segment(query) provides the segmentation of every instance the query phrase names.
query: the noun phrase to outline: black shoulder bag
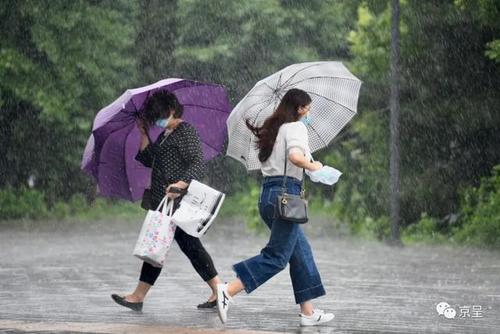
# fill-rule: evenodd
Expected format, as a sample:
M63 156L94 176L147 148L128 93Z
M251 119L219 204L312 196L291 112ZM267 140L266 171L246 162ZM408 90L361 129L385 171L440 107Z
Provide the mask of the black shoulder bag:
M285 149L285 159L284 176L282 189L282 194L277 197L278 218L289 222L294 223L303 224L308 222L308 205L307 200L304 199L305 190L304 189L304 169L301 185L301 191L300 195L288 194L286 185L287 177L286 173L287 171L287 163L288 157Z

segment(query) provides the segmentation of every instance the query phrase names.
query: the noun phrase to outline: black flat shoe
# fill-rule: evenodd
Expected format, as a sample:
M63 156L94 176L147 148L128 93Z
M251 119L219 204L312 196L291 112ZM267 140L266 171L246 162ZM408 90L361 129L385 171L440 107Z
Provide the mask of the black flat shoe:
M131 309L134 311L138 312L142 312L143 303L141 302L128 302L125 298L115 294L112 294L111 297L116 303L123 306Z
M198 305L197 308L200 309L211 309L216 307L217 303L217 301L215 300L213 301L207 301L204 303Z

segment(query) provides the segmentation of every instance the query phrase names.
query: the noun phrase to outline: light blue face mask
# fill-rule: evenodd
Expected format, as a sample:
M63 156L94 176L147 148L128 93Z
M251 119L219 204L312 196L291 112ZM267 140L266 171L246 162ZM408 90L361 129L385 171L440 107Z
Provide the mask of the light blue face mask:
M301 120L306 126L311 124L312 120L310 115L308 114L304 116L301 119Z
M168 124L168 119L166 118L161 118L163 119L158 119L155 123L155 125L162 128L166 128Z

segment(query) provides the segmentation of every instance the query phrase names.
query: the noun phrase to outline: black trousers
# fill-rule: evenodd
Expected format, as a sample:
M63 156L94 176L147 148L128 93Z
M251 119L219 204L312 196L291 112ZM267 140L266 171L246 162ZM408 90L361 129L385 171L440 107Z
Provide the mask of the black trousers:
M194 268L204 281L208 281L218 275L211 257L210 256L203 246L199 238L194 237L188 234L178 227L175 233L174 238L182 251L189 259ZM162 268L154 267L148 263L144 262L141 270L140 281L153 285L157 279L161 272ZM178 206L178 203L175 204L175 210Z

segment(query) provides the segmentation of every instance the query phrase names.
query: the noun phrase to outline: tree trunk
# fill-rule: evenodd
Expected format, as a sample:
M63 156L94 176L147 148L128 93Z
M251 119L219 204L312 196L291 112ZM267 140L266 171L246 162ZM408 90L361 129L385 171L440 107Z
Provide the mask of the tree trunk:
M400 33L399 25L400 17L400 7L399 0L392 0L392 13L391 36L391 85L390 108L390 200L391 239L392 244L400 244L400 235L399 231L400 219L400 146L399 129L400 107L400 71L399 67L400 59L400 45L399 47Z

